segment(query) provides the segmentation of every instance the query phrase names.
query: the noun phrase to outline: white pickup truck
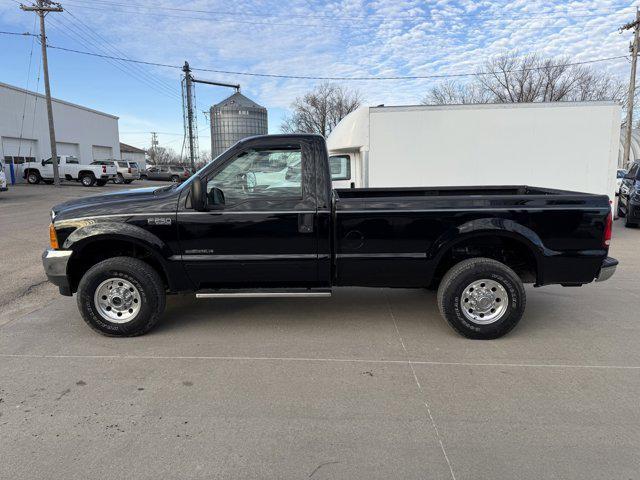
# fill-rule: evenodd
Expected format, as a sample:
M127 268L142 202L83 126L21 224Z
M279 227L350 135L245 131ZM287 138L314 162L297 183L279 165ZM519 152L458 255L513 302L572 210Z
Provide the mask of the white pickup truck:
M116 167L112 165L88 165L79 163L76 156L58 156L59 174L61 179L80 181L83 186L89 187L94 185L103 186L110 180L115 179L117 171ZM29 162L25 164L23 176L29 184L36 184L42 182L49 184L53 183L54 178L51 158L38 162Z

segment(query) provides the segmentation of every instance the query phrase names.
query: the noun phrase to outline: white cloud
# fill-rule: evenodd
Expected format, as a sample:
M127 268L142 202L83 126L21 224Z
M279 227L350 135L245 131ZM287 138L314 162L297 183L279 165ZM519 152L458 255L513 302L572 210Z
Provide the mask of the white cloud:
M427 75L472 71L486 59L504 51L537 52L550 56L568 56L579 61L626 54L630 35L616 32L619 26L633 17L632 2L607 0L548 1L450 0L331 0L324 2L313 0L282 2L275 0L250 0L239 5L218 0L170 1L137 0L137 4L150 5L155 10L139 10L97 2L92 4L84 0L69 0L64 6L131 57L179 65L188 59L192 67L208 67L223 70L318 76ZM261 78L197 72L197 76L242 84L243 92L265 106L286 108L294 98L315 85L316 81ZM402 104L418 103L433 80L349 82L353 87L360 89L369 103ZM623 77L627 75L628 64L624 61L593 65ZM168 82L177 84L179 70L143 67ZM17 15L2 5L0 15L4 23L16 22ZM158 7L218 11L217 15L162 10ZM213 94L203 93L199 100L201 106ZM123 0L110 0L123 5Z

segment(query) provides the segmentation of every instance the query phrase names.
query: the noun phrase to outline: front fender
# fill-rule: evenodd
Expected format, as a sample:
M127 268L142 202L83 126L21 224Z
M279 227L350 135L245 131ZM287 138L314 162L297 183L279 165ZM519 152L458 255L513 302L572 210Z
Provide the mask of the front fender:
M95 241L102 240L122 240L140 244L159 254L165 259L171 256L171 252L165 242L148 231L140 227L125 223L108 221L102 222L88 219L75 221L75 229L64 241L62 248L77 251L81 250L86 245Z

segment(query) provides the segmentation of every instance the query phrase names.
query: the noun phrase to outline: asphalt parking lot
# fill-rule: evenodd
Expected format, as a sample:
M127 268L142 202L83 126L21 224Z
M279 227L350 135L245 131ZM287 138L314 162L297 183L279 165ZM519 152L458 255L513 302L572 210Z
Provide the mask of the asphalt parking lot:
M626 229L616 220L611 255L621 260L618 270L610 281L578 288L527 288L528 304L524 319L510 335L495 341L470 341L456 335L439 316L433 291L342 288L329 299L196 300L190 296L171 297L160 327L144 337L122 339L101 337L82 323L74 298L62 297L44 279L39 257L48 240L49 208L62 200L119 188L20 186L0 195L0 229L2 240L0 303L0 478L99 479L152 478L209 479L213 478L414 479L640 479L640 382L639 267L640 229Z

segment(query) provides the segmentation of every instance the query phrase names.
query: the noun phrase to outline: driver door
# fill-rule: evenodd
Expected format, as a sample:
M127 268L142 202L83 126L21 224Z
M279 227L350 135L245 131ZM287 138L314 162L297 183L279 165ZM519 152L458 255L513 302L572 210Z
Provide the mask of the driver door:
M215 288L271 288L314 287L318 282L315 186L312 163L307 163L304 146L287 144L263 148L248 148L236 153L206 175L208 211L197 212L187 208L179 214L179 230L183 264L198 289Z

